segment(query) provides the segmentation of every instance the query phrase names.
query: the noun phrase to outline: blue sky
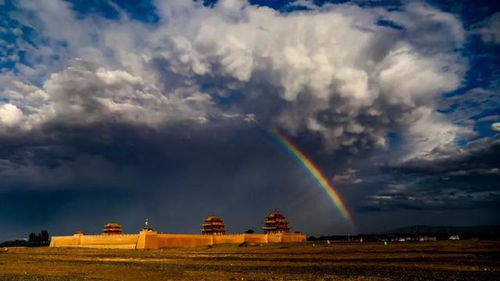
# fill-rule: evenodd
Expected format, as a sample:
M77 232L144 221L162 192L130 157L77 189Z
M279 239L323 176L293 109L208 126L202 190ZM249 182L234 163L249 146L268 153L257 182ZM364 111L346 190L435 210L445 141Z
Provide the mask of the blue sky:
M119 220L127 231L136 231L146 217L162 232L196 232L203 217L212 214L223 216L232 232L260 228L264 214L277 208L289 216L295 230L314 235L381 231L410 224L499 224L497 215L500 198L498 156L500 61L500 8L495 1L258 1L230 0L221 1L126 1L0 0L0 205L0 227L7 230L0 239L17 238L43 227L58 235L78 230L97 232L106 221ZM352 229L307 172L267 136L266 129L278 128L312 159L336 188L353 215L357 229Z

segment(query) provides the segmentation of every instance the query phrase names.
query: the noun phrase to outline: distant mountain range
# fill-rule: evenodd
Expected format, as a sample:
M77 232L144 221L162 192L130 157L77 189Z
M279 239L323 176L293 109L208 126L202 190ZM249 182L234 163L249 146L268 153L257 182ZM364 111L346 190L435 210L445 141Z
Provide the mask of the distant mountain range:
M492 225L470 226L438 226L418 225L413 226L403 227L384 232L387 234L393 233L404 234L424 234L428 233L443 234L488 234L492 235L496 234L500 234L500 225Z

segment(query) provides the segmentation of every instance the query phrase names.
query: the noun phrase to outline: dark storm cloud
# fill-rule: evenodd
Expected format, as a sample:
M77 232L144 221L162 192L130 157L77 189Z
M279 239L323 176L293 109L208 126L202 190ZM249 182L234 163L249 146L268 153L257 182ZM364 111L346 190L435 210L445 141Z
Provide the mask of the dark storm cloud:
M399 167L388 167L388 169L404 174L427 175L440 175L453 173L458 174L463 171L466 175L468 171L481 170L486 170L490 168L494 168L498 163L498 158L500 155L500 141L498 137L494 138L485 138L471 142L468 145L458 149L448 154L446 158L430 161L423 159L416 159L407 162Z
M32 135L22 138L15 138L3 143L0 153L4 162L8 160L11 165L4 165L3 169L9 175L31 169L39 169L49 172L56 172L77 164L81 161L92 163L94 160L105 166L97 166L95 172L91 166L80 171L76 170L74 176L78 176L78 172L85 173L91 173L90 178L95 177L100 178L108 176L106 172L98 169L106 167L116 173L121 168L134 170L138 173L145 173L151 176L163 174L165 171L172 176L180 170L185 169L194 163L202 163L209 154L219 158L222 166L226 157L236 157L241 156L236 148L237 143L228 144L230 138L238 134L238 128L228 123L216 125L195 127L191 124L184 126L180 124L155 129L139 126L109 123L111 124L90 124L83 126L68 126L64 124L52 124L45 126L42 133ZM19 177L20 181L28 183L32 180L28 177ZM220 152L225 146L227 154L213 155ZM237 141L240 146L245 146L245 139ZM122 173L115 174L119 184ZM43 179L36 178L35 182L39 184ZM239 130L246 129L240 126ZM256 150L251 147L247 150ZM244 148L241 153L246 153Z
M19 220L32 227L48 228L59 233L65 233L80 229L90 233L99 232L100 225L109 220L116 220L123 223L127 231L136 231L144 218L149 218L159 230L173 232L197 232L203 215L216 214L224 218L231 232L241 232L249 228L260 230L262 217L270 210L278 209L288 215L295 229L309 232L318 231L318 226L331 227L331 214L337 212L325 196L318 196L321 191L302 169L264 133L259 128L230 128L226 126L209 130L205 128L194 132L192 127L186 136L186 130L170 128L170 132L178 132L177 138L163 132L138 133L136 129L127 133L127 146L120 141L92 147L76 143L72 144L78 151L76 160L65 160L62 166L44 169L43 177L33 179L34 171L23 180L2 183L3 190L0 196L1 202L12 202L4 205L2 223L6 225L16 224L11 220ZM310 212L324 214L313 224L308 224ZM14 217L9 215L15 205L20 213ZM60 223L74 217L78 217L78 222ZM34 208L44 215L30 216ZM72 173L69 180L63 176L65 172ZM307 212L300 211L303 207L311 205ZM98 157L99 161L89 161L94 157ZM93 165L83 170L82 165ZM16 225L17 231L24 227Z
M414 160L399 166L390 166L382 169L392 183L378 183L384 186L375 194L369 197L366 203L362 205L363 210L374 210L407 209L430 210L462 209L477 208L498 208L500 201L500 187L498 183L500 179L500 170L498 164L498 160L500 156L500 144L498 139L482 139L469 144L463 151L458 151L454 154L449 154L447 158L432 161L424 160Z

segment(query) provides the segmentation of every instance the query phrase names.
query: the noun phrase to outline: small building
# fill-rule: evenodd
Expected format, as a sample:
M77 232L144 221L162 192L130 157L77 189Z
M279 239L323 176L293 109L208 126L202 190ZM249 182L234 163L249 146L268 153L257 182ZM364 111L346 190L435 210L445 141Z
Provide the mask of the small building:
M225 234L226 230L225 231L225 226L222 219L220 217L216 216L209 216L204 219L201 230L202 234L221 235Z
M459 235L451 235L449 238L449 240L460 240L460 239Z
M418 239L419 242L435 241L438 239L436 237L424 236L420 236Z
M280 213L276 211L273 211L265 217L265 219L263 229L265 233L284 233L289 231L289 228L288 223L285 216Z
M122 227L120 224L113 222L111 222L104 225L103 234L122 234Z
M151 232L154 231L154 230L149 223L149 221L147 218L144 223L144 225L142 229L140 230L143 231L147 231Z

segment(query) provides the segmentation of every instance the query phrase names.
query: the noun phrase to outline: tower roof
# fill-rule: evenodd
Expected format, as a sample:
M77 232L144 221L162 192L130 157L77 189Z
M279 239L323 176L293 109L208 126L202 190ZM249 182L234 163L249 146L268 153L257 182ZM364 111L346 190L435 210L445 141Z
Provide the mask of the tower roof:
M272 212L267 215L266 214L266 218L285 218L285 216L279 212L278 211L274 211Z
M220 217L211 215L212 216L208 216L203 220L207 222L212 221L223 221Z
M218 217L219 216L210 215L205 218L202 225L201 232L204 234L223 234L226 232L224 223L223 222L222 218Z
M110 222L104 225L103 233L106 234L121 234L122 232L122 228L120 224L115 222Z

